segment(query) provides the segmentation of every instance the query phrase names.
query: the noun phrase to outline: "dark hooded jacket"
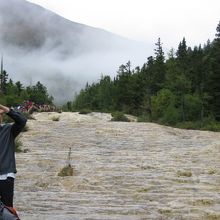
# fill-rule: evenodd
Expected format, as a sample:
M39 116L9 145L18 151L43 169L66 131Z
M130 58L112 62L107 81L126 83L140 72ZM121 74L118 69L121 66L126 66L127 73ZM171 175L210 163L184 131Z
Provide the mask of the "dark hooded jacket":
M1 124L0 127L0 175L10 173L16 173L15 152L15 139L25 126L27 119L20 113L13 110L11 110L6 114L15 121L14 122L13 124Z

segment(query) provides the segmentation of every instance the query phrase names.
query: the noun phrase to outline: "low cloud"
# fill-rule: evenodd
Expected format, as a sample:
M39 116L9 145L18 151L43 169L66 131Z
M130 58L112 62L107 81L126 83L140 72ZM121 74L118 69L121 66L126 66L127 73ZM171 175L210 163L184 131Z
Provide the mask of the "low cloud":
M0 42L1 52L4 56L4 68L15 82L19 80L26 85L33 85L40 81L47 86L49 93L54 96L56 103L64 103L74 98L74 94L84 87L87 82L91 83L100 80L101 74L115 76L119 66L130 60L134 67L138 65L142 65L146 60L148 56L152 54L152 46L147 45L122 38L106 31L71 22L38 6L32 4L22 0L1 0L0 5L0 12L5 12L0 17L0 22L2 29L0 32ZM14 3L12 10L7 12L8 4Z

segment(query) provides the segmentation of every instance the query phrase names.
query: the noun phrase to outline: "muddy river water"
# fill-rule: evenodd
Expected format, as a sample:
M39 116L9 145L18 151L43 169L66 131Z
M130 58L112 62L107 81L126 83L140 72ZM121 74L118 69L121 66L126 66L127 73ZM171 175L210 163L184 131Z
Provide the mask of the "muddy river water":
M18 172L15 187L15 205L22 220L79 220L83 219L92 220L143 220L148 219L163 220L167 219L186 220L220 220L220 133L215 132L182 130L163 126L152 123L122 122L110 122L111 115L102 113L91 113L87 115L81 115L77 113L38 113L34 115L36 120L28 120L29 131L22 133L21 140L25 151L16 155ZM58 173L68 162L68 156L69 148L71 148L71 155L70 162L74 170L74 175L67 177L59 177ZM59 116L59 121L52 121L53 116Z

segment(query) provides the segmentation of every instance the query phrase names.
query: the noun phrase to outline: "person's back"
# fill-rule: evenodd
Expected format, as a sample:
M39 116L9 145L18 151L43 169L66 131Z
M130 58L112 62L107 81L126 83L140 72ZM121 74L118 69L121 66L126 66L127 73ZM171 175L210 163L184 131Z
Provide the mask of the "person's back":
M4 205L9 207L13 207L14 184L15 175L17 171L16 169L15 152L15 139L19 134L25 126L27 120L22 114L0 104L0 194L1 200ZM4 113L6 113L10 118L14 120L14 124L3 124L2 122Z

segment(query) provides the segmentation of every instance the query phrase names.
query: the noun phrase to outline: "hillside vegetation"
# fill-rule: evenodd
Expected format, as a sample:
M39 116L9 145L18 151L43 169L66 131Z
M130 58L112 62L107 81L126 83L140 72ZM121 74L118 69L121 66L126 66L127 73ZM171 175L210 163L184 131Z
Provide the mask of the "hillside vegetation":
M151 121L179 127L201 129L220 130L219 123L220 119L220 28L220 22L217 27L216 37L211 43L208 39L207 44L196 46L193 48L187 46L185 37L179 44L177 50L171 49L166 59L160 38L156 44L155 55L147 58L147 62L142 65L144 66L132 69L130 61L119 67L117 76L112 79L107 75L102 75L100 81L86 86L75 98L73 102L68 102L65 107L67 110L76 110L89 109L95 111L102 111L106 112L121 111L138 116L140 121Z

